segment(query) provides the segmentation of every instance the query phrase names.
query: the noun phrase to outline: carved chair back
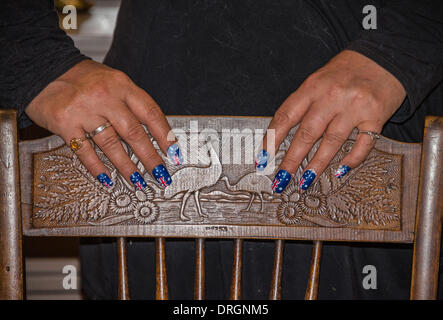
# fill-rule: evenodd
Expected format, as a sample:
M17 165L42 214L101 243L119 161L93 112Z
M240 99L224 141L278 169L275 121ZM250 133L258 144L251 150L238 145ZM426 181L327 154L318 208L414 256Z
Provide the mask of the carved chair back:
M205 299L205 238L234 238L234 255L230 299L241 299L242 238L275 239L275 250L270 299L280 299L282 266L285 240L313 240L313 246L311 266L305 299L317 299L322 241L414 243L411 299L431 299L436 297L443 205L440 200L443 196L443 118L427 117L423 144L402 143L382 137L363 164L341 179L335 179L334 172L338 163L351 149L357 133L351 135L324 173L308 191L301 191L295 183L318 146L314 147L302 164L289 185L281 195L272 192L272 178L289 145L296 128L292 130L277 151L274 161L263 174L257 174L253 164L254 154L271 118L245 117L167 117L179 141L186 162L182 167L169 166L165 160L174 182L163 190L145 170L128 146L123 144L132 160L137 164L148 185L144 191L137 190L121 177L103 153L97 148L98 155L109 168L115 186L106 189L88 173L74 153L56 136L17 143L16 115L14 111L0 111L0 197L1 271L0 298L23 298L22 236L117 237L119 273L119 298L129 299L126 253L126 237L148 237L156 239L156 299L167 299L168 293L165 259L165 238L196 238L195 299Z

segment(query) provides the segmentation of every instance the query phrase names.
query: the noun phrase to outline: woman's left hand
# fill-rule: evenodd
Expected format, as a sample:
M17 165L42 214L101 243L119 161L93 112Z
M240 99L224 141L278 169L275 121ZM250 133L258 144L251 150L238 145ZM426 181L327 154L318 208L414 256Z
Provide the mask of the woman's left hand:
M274 192L281 193L288 184L292 176L315 143L322 137L321 143L315 155L306 167L303 176L298 183L299 187L305 190L321 175L343 144L348 138L354 128L358 128L359 132L369 132L380 133L383 126L401 105L406 95L405 89L395 77L372 60L354 51L345 50L336 56L328 63L307 78L298 89L287 98L275 114L267 129L275 129L275 151L285 138L290 129L299 124L300 125L274 179L273 188ZM342 160L336 174L339 179L350 170L362 163L375 143L375 139L369 134L358 134L352 149ZM270 158L274 156L266 151L269 142L268 134L264 137L263 148L257 156L256 166L258 170L263 170Z

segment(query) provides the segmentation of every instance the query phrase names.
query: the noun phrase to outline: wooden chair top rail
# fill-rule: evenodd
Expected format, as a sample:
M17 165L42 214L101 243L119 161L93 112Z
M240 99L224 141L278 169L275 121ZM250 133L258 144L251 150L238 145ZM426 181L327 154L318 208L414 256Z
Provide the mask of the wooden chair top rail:
M382 137L371 152L365 162L342 179L335 178L334 172L339 162L351 149L357 133L351 135L317 182L306 191L301 191L296 184L319 144L309 153L285 191L280 195L272 193L271 184L277 168L290 144L296 128L293 129L277 151L274 164L270 164L263 174L257 174L253 163L255 154L271 118L249 117L174 117L167 117L179 141L185 160L185 166L175 167L162 155L173 180L172 184L165 189L160 188L127 145L123 144L131 158L138 166L148 185L144 192L136 189L121 177L103 153L96 149L99 156L109 169L115 186L107 190L89 173L60 137L54 136L38 140L24 141L19 143L22 214L24 236L102 236L214 238L244 238L378 242L413 242L419 178L421 144L403 143ZM183 200L185 208L180 213ZM202 212L198 214L199 204Z

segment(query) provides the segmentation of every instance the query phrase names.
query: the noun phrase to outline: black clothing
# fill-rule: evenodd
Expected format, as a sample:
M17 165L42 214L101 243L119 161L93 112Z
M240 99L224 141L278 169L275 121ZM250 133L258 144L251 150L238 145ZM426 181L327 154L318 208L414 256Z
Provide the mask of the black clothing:
M194 51L203 46L198 35L206 32L206 49L247 53L249 43L256 43L262 51L248 58L249 64L269 60L276 68L274 76L279 77L279 69L286 69L284 73L294 72L301 75L298 69L302 63L278 61L272 49L284 42L287 48L302 46L306 39L316 39L323 42L325 55L329 57L345 48L360 52L375 61L399 79L407 91L408 98L391 121L400 122L409 118L421 103L441 81L443 72L443 4L437 0L419 1L408 0L384 1L319 0L313 1L277 1L269 4L264 1L192 0L174 2L155 0L145 1L141 0L122 2L114 44L108 56L108 60L125 66L128 73L136 80L141 78L140 65L144 65L151 50L160 48L156 42L153 48L151 30L162 17L157 15L168 7L170 17L180 19L167 21L163 27L173 38L159 36L159 41L168 42L165 48L185 52L193 37ZM0 107L19 109L21 127L28 123L22 113L31 100L48 84L81 60L86 58L73 46L73 42L59 27L51 0L13 0L0 3ZM378 17L376 30L364 30L361 26L363 17L362 10L366 5L376 5ZM211 68L198 58L201 52L193 57L188 50L186 59L192 62L196 73L203 68ZM305 50L305 60L311 67L321 65L322 59ZM186 28L194 24L196 34L185 34ZM207 10L215 12L212 21L206 16ZM192 11L198 18L197 24L191 21ZM408 137L418 141L421 132ZM216 32L222 37L209 38ZM236 114L238 110L234 110L223 114ZM230 91L231 95L240 96L238 92ZM223 110L227 103L221 102ZM243 114L251 114L247 109ZM170 33L175 27L175 34ZM268 43L261 43L265 38Z
M421 140L425 114L443 115L443 4L439 1L331 1L322 0L312 1L290 0L271 1L185 0L181 1L141 0L122 1L113 43L104 63L125 72L142 88L149 92L167 114L246 115L272 116L283 100L299 86L305 78L342 50L347 48L362 53L375 61L399 79L407 91L408 98L384 129L383 134L396 139L413 142ZM1 61L0 88L0 106L17 108L22 112L31 99L23 99L23 93L43 87L84 57L71 46L69 38L52 36L60 32L55 25L49 26L49 11L27 7L22 19L11 19L25 2L16 1L8 5L11 11L5 21L2 11L0 25L0 55ZM408 298L412 260L412 246L404 245L394 249L391 245L363 244L324 244L319 298ZM82 249L82 276L84 289L91 298L113 298L117 296L115 246L108 238L98 244L83 244ZM267 298L272 268L273 241L244 241L244 299ZM169 240L167 244L167 264L171 298L193 298L193 241ZM154 244L149 240L133 240L128 246L128 254L131 296L135 298L154 298ZM226 298L229 290L232 255L232 240L212 240L207 243L207 298ZM288 242L285 249L283 280L283 299L303 298L311 253L311 243ZM366 290L362 287L363 265L375 265L378 272L378 290ZM377 9L377 30L362 30L362 7L372 3ZM33 44L48 41L45 54L35 66L31 60ZM30 22L39 25L46 19L45 36L26 27ZM58 56L66 57L69 50L69 64ZM44 72L46 84L37 76ZM30 18L29 10L40 13ZM29 79L19 79L27 71ZM21 28L29 33L16 32ZM48 5L50 1L38 1Z
M0 2L0 108L18 109L19 115L19 126L24 127L32 123L24 113L26 107L48 84L67 71L80 61L86 58L75 48L72 40L60 29L57 14L53 9L53 1L49 0L29 1L21 0L5 1Z

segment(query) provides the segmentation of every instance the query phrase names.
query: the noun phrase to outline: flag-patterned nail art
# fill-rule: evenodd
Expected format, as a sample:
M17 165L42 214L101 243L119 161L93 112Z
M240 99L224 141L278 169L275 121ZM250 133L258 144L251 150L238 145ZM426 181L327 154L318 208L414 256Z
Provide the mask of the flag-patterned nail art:
M315 180L316 176L316 172L312 169L309 169L305 171L302 177L299 182L299 187L303 190L307 190L314 180Z
M145 181L142 176L141 176L139 172L134 172L130 177L131 182L135 185L137 189L143 190L147 185Z
M265 150L261 150L257 155L255 165L255 167L257 171L262 171L266 168L269 158L269 153Z
M274 192L278 193L282 193L283 191L289 183L291 179L291 174L287 171L282 169L280 170L279 170L274 179L272 184L272 188Z
M348 173L351 169L349 166L345 165L340 165L336 171L334 176L340 179L341 178Z
M175 165L179 165L183 164L184 160L179 147L177 143L176 143L172 145L167 149L167 154L171 162L175 164Z
M105 173L102 173L97 176L98 181L103 185L109 188L113 186L113 183L109 176Z
M159 165L153 169L152 174L156 179L161 186L165 188L173 182L169 173L163 164L161 164Z

